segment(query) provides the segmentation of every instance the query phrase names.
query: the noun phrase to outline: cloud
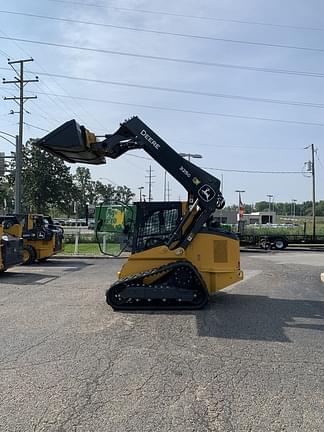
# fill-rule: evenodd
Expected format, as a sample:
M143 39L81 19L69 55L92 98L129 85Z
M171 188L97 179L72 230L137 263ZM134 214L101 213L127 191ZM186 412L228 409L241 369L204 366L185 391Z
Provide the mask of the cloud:
M307 144L314 142L320 147L322 128L192 114L130 106L43 96L39 95L37 106L32 111L31 123L50 129L69 118L75 118L98 133L112 132L117 129L120 122L132 115L138 115L177 150L202 154L204 158L198 161L200 165L226 169L297 170L310 155L300 150ZM321 79L299 77L167 62L23 44L36 60L32 68L39 71L41 65L48 72L98 79L265 98L320 102L324 100ZM323 69L323 56L300 51L251 46L152 34L134 31L45 21L33 19L0 16L0 27L13 36L134 53L262 67L316 71ZM318 33L277 27L241 24L174 17L161 14L135 13L117 10L61 4L48 1L40 2L33 0L24 6L26 11L70 18L138 28L204 35L233 39L318 47ZM49 78L41 74L41 81L37 88L42 91L134 104L230 114L316 122L322 122L322 110L310 108L171 93L134 88ZM153 4L147 0L115 2L116 7L173 12L181 14L274 23L288 23L294 25L315 26L319 11L290 1L284 5L276 1L270 3L250 1L244 2L227 1L209 2L158 0ZM252 202L264 199L264 193L272 193L284 200L293 197L303 201L309 198L309 182L301 176L285 180L280 176L264 176L224 172L224 190L227 202L236 202L235 190L241 187L246 190L245 199ZM106 176L134 188L144 185L148 161L126 156L115 161L110 161L107 167L91 168L96 178ZM153 163L157 175L153 193L155 198L163 198L163 170ZM172 198L185 197L187 193L172 179ZM3 46L19 58L23 53L15 45L7 43ZM10 125L6 118L0 117L0 127L15 131L15 125ZM13 0L12 7L23 11L21 2ZM323 173L319 169L318 182L323 183ZM26 129L26 136L35 135L36 131ZM222 171L212 173L222 176ZM3 57L1 67L6 64Z

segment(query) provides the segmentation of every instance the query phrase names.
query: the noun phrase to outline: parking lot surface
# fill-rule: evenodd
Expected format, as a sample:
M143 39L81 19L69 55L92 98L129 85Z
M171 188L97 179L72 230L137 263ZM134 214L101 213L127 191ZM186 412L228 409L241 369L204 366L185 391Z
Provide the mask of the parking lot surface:
M114 279L123 261L116 259L54 259L46 264L12 269L0 277L0 431L151 432L167 431L218 432L270 432L324 431L324 285L319 278L324 269L324 254L320 252L272 251L249 252L241 253L242 267L246 274L244 281L216 295L204 310L192 312L116 313L107 306L104 299L105 290Z

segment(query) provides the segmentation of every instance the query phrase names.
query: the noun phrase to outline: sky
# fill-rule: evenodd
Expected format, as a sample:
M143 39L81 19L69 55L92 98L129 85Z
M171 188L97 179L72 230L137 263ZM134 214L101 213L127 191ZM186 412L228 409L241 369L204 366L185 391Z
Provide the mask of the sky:
M7 59L16 60L33 57L34 61L25 64L26 79L39 78L39 82L26 84L25 95L38 97L25 103L24 140L41 137L72 117L98 135L113 133L122 121L136 115L178 152L201 154L202 158L193 161L221 180L224 197L228 205L238 203L237 190L243 190L242 199L249 204L268 199L267 195L273 195L274 202L301 202L312 199L312 182L303 165L311 159L310 143L315 145L316 200L324 200L324 149L323 145L324 115L324 3L320 0L313 0L311 4L300 0L247 0L243 2L230 0L173 1L169 0L121 0L117 1L71 0L13 0L0 3L0 71L7 80L14 79L15 73L7 63ZM151 164L153 171L153 200L163 200L164 184L164 171L142 151L135 151L101 166L89 166L93 178L108 183L127 185L138 195L140 186L144 186L143 193L148 193L148 171ZM18 114L9 114L19 107L12 101L4 101L2 97L19 95L14 85L0 83L0 131L15 135L18 130ZM169 175L170 200L186 199L186 191ZM15 149L0 136L0 149L8 154ZM83 50L79 48L89 48L103 51ZM84 21L79 23L64 20Z

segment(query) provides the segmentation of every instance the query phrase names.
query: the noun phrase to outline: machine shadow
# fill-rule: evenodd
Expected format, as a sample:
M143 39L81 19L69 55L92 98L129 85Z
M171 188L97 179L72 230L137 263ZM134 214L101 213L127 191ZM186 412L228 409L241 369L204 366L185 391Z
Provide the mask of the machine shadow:
M10 272L6 272L5 274L1 275L0 280L0 286L2 281L5 284L20 286L35 285L37 286L44 285L55 280L59 278L58 275L34 273L30 272L26 273Z
M64 273L71 272L77 272L82 270L86 267L92 266L92 263L87 263L76 260L72 260L64 261L60 259L55 261L49 260L44 263L36 263L26 266L23 265L12 268L8 271L0 275L0 283L16 285L46 285L46 284L62 277ZM52 274L52 271L57 270L61 270L62 267L62 274Z
M291 328L324 331L324 301L285 299L272 298L261 295L248 295L220 292L210 299L210 301L204 309L195 311L126 311L118 313L153 315L195 315L198 336L225 339L248 340L276 342L292 342L285 333L285 329ZM313 322L305 322L310 319Z
M66 259L68 260L60 259L50 259L43 263L36 263L29 267L41 268L39 267L50 268L60 268L60 267L64 268L64 271L77 271L81 270L86 267L88 267L94 265L93 263L86 262L78 260Z
M253 295L233 294L221 292L212 298L208 306L204 310L195 312L196 318L198 335L204 337L211 337L227 339L231 339L286 342L292 342L285 333L285 329L289 328L310 329L324 331L324 325L322 320L324 320L324 302L320 301L272 298L260 295ZM309 324L307 320L313 320Z

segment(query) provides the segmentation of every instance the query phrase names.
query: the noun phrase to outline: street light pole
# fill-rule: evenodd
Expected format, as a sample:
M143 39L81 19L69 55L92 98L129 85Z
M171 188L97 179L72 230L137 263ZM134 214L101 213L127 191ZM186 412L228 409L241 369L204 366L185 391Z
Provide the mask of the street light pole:
M293 207L293 209L292 214L294 218L296 215L296 204L297 200L296 199L292 199Z
M140 186L142 187L138 187L139 191L139 201L142 202L142 191L144 188L144 186Z
M271 198L273 198L273 195L271 194L267 194L268 200L269 198L269 202L268 213L269 213L268 218L268 223L270 223L270 219L271 205Z
M203 157L201 154L183 153L179 153L180 156L185 158L186 157L187 157L189 162L191 162L191 158L195 158L199 159ZM189 204L193 204L192 197L188 192L188 202ZM169 202L169 199L168 200Z
M183 153L179 153L180 156L184 157L188 157L188 160L190 163L191 159L192 158L200 158L204 157L200 154Z
M164 170L164 187L163 200L166 201L167 193L167 172L168 171Z

